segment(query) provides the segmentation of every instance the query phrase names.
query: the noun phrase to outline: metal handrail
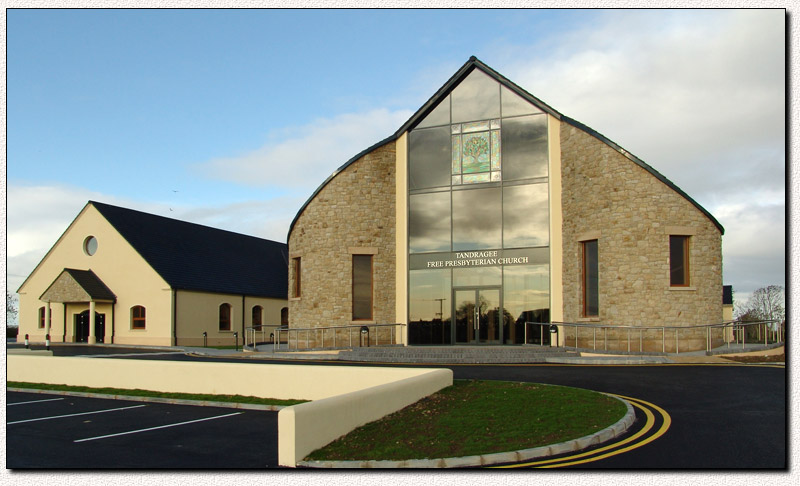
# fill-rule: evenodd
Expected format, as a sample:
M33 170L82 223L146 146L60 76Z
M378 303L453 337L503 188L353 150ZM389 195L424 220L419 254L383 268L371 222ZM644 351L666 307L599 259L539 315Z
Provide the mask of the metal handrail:
M680 331L685 331L701 329L706 329L706 352L711 351L713 342L712 335L712 330L718 329L722 330L722 338L728 348L730 348L731 343L738 344L741 336L742 350L746 345L746 327L757 326L758 342L760 342L763 328L763 337L764 345L767 346L772 336L772 343L783 343L785 338L785 331L780 325L776 325L774 329L770 329L772 324L780 324L780 320L764 320L753 322L727 321L719 323L683 326L641 326L589 323L559 322L555 321L551 323L561 328L573 328L575 332L575 344L574 348L578 349L579 329L584 328L592 328L592 349L597 351L597 329L601 329L603 333L603 350L608 350L607 330L611 329L619 331L627 331L627 351L631 352L631 331L639 331L639 347L638 352L643 352L643 334L648 331L661 331L662 343L662 353L666 353L666 340L668 332L675 334L675 353L680 354ZM564 346L568 345L565 338ZM529 324L540 324L538 323L525 323Z
M295 333L294 336L295 350L299 350L301 338L305 337L305 349L312 349L310 346L310 337L313 332L314 340L321 341L321 345L315 347L314 349L347 349L353 347L353 330L358 330L358 345L362 346L362 331L366 336L366 345L370 346L370 342L374 337L374 346L380 346L380 329L385 328L390 328L388 334L389 335L388 344L393 345L397 343L396 336L396 332L392 328L407 325L398 323L391 324L357 324L341 326L329 326L309 328L287 328L277 330L273 344L273 349L276 350L280 347L282 333L286 333L287 350L291 350L291 333ZM341 333L338 331L347 331L347 345L337 345L337 335ZM326 331L333 330L332 346L326 347L325 345Z

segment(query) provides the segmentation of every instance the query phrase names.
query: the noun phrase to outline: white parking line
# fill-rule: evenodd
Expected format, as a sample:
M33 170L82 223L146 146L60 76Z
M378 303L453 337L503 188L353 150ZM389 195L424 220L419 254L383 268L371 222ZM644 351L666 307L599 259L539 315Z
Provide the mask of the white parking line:
M52 399L38 400L21 402L11 403L7 404L7 406L21 405L26 404L30 404L55 401L64 400L64 398L56 398Z
M87 412L72 414L56 416L39 418L24 420L12 422L8 422L7 425L47 420L70 417L103 413L108 412L116 411L125 410L143 407L148 405L137 405L135 406L125 407L119 408L96 411Z
M113 434L76 440L73 442L75 443L96 440L119 436L132 434L154 430L179 426L194 423L218 419L242 414L243 412L234 413L218 416L184 422L148 428Z

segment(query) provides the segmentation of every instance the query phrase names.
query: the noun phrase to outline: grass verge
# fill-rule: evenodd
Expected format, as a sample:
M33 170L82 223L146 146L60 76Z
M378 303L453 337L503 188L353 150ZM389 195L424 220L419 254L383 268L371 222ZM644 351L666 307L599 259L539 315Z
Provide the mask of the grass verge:
M168 393L137 389L97 388L78 386L43 384L20 382L7 382L7 388L19 388L43 390L64 391L116 395L163 398L198 401L210 401L267 405L289 406L306 402L306 400L288 400L235 395L190 394L184 393Z
M583 437L612 425L625 415L626 407L620 401L597 392L567 387L537 384L488 381L456 380L453 386L445 389L382 419L365 425L309 455L307 460L398 460L468 456L526 449Z

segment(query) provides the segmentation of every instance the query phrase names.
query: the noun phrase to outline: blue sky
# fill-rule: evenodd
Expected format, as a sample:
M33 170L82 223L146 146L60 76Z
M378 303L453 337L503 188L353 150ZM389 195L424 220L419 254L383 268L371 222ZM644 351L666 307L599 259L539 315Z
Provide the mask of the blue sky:
M365 10L7 10L7 286L15 291L89 198L285 242L288 225L304 201L329 174L356 153L391 134L473 55L555 108L601 132L657 169L717 217L727 230L723 240L724 280L743 296L767 284L785 284L785 13L781 10Z

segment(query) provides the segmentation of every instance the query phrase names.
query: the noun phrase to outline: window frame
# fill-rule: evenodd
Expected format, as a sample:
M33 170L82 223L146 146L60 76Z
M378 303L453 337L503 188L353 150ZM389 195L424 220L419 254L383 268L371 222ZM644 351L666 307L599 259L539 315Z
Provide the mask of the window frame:
M599 317L599 239L588 239L581 242L581 251L582 255L581 262L581 293L582 297L581 308L581 316L587 318L594 318ZM589 301L589 293L590 287L587 282L591 274L587 271L588 255L588 250L590 244L594 244L596 254L594 264L596 267L594 273L595 282L593 282L596 289L596 294L594 297L596 300L596 313L589 313L587 304Z
M301 283L302 265L300 256L292 258L292 274L293 278L292 287L292 298L300 298L302 289Z
M263 307L260 305L253 305L251 312L251 326L254 327L258 326L260 328L263 324ZM256 321L256 316L258 317L257 322Z
M45 329L46 310L44 306L39 307L38 329Z
M146 308L140 305L136 305L131 308L131 330L146 330ZM137 316L136 311L141 308L142 314L141 316ZM141 321L141 325L136 324Z
M372 321L374 318L374 254L352 254L351 263L351 315L352 321ZM356 316L356 258L367 258L369 262L369 303L369 313L368 317L360 316ZM364 298L364 296L359 295L359 298Z
M222 303L219 307L219 331L231 331L232 327L231 317L232 315L232 308L231 304L227 303ZM225 317L223 314L223 309L227 310L227 314ZM228 325L224 326L225 322Z
M690 263L690 235L669 234L669 275L670 287L685 288L691 286L690 271L691 266ZM683 280L679 282L675 282L674 275L675 271L673 268L673 241L682 240L680 251L682 261L680 261L683 273Z

